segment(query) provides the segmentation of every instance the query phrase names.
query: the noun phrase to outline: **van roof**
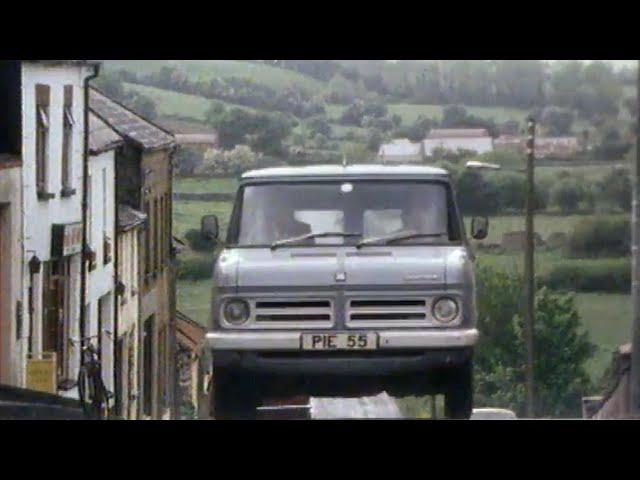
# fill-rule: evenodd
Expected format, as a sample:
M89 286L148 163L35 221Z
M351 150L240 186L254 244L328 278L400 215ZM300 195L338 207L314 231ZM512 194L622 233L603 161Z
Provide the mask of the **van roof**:
M354 176L426 176L448 176L448 172L444 169L428 166L406 165L390 165L364 164L362 165L349 165L345 166L337 165L325 165L294 167L277 167L252 170L244 173L241 178L243 179L277 177L313 177L324 176L331 177Z

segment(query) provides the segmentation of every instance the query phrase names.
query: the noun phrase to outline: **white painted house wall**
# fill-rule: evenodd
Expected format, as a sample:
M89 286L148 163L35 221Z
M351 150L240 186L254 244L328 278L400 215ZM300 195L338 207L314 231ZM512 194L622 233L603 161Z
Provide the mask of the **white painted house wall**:
M120 338L126 338L126 349L133 349L132 363L130 366L128 355L123 364L123 375L128 376L128 370L132 371L133 375L122 384L126 386L124 391L125 411L128 419L137 419L139 383L139 357L141 353L139 347L139 322L140 300L138 276L139 254L139 244L138 237L142 228L138 226L118 233L118 250L119 278L125 287L124 294L119 297L118 304L118 334Z
M51 236L53 224L68 224L82 221L82 187L84 132L84 79L94 71L91 66L63 64L54 66L49 64L22 62L23 169L22 173L23 193L23 225L24 249L23 298L28 299L30 286L29 261L35 254L43 263L51 259ZM37 196L36 179L36 95L35 90L36 84L50 85L49 127L46 190L56 195L51 200L39 200ZM77 190L74 195L64 198L60 195L62 188L62 170L64 85L73 85L73 116L76 122L73 128L70 160L71 170L71 186ZM30 319L29 308L25 308L25 335L32 335L32 353L38 355L42 353L42 272L33 278L34 316ZM79 340L80 295L80 253L71 258L70 314L67 320L69 337ZM79 364L79 346L76 342L71 348L69 361L71 376L76 375ZM33 325L33 332L29 332L29 325Z
M425 155L428 157L433 155L434 150L440 148L452 152L456 152L459 150L467 150L476 152L477 154L481 154L493 151L493 141L491 137L481 137L463 138L465 137L453 138L439 138L427 139L423 141Z
M88 273L87 291L86 302L88 315L86 319L89 337L100 335L101 355L103 378L107 389L113 391L114 382L113 373L114 326L115 298L115 205L115 152L111 150L94 156L90 156L89 165L88 191L90 197L88 201L89 208L88 223L88 244L96 254L95 268ZM104 264L104 240L105 236L109 239L111 246L111 259L108 263ZM99 333L98 328L100 299L104 299L102 306L102 327ZM94 344L98 344L97 338Z

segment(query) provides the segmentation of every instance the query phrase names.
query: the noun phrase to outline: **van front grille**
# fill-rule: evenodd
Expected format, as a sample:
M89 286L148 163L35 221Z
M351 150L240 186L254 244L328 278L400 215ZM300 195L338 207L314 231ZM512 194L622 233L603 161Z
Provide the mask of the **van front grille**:
M351 299L347 304L347 325L354 327L417 326L422 326L428 324L428 310L429 302L424 298L395 298L383 299L375 298L369 299L363 298L361 299Z
M285 299L281 300L271 299L256 300L253 304L253 308L255 323L263 327L273 326L281 328L287 326L294 328L306 328L331 327L333 324L333 306L331 301L327 299L317 299L303 300Z

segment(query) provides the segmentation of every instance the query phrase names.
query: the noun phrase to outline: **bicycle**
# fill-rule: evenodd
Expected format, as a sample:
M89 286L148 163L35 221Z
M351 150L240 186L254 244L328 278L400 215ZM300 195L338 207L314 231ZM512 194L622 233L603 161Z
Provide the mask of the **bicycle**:
M102 378L101 365L96 348L90 343L82 348L83 362L78 375L78 388L80 400L85 414L88 418L95 419L107 419L109 416L109 403L114 394L107 390Z

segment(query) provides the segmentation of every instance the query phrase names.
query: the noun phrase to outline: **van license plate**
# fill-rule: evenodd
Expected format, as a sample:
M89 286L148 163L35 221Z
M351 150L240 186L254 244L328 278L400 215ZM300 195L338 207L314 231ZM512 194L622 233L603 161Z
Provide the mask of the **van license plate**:
M371 333L342 333L328 334L324 333L314 334L302 334L301 338L302 350L374 350L378 348L378 334L369 332Z

